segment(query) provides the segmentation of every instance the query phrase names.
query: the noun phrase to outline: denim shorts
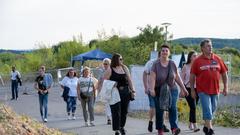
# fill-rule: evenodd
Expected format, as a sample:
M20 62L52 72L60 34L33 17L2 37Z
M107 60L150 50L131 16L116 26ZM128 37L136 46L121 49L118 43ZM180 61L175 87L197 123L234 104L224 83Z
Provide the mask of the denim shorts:
M204 120L211 120L213 119L214 113L217 107L217 104L219 95L217 94L211 95L201 92L197 94L199 95L197 96L199 96L202 108L203 121Z
M149 94L148 93L149 104L150 108L155 108L155 104L154 97Z

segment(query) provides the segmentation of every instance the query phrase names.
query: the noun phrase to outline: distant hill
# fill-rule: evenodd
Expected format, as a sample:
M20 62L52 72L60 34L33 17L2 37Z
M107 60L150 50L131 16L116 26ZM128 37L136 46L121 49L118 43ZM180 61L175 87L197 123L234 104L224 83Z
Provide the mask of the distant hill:
M211 39L213 43L213 47L215 48L219 48L230 47L236 48L240 50L240 39L227 39L213 38L209 38ZM194 38L188 37L190 38L182 38L176 39L171 42L175 43L180 44L188 46L189 45L199 45L202 40L207 38Z
M0 53L9 52L17 54L28 53L34 51L32 50L10 50L0 49Z

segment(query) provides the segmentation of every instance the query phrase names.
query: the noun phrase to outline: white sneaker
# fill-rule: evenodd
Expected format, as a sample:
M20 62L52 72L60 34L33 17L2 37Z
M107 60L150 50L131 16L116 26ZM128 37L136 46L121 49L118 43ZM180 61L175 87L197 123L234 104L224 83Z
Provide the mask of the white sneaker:
M67 118L69 121L71 118L71 116L69 114Z
M92 122L94 121L90 122L90 126L94 126L96 125Z
M47 122L48 121L47 118L44 118L44 122Z
M72 116L72 120L76 120L76 117L74 116Z
M88 122L85 122L85 125L86 127L89 126Z

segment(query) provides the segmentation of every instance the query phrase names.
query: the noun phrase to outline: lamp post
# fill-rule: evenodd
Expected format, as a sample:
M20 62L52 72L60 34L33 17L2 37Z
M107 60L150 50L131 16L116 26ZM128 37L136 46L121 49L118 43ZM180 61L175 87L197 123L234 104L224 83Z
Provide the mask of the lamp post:
M169 25L170 27L171 23L166 22L164 23L160 24L164 26L166 31L165 34L165 43L167 43L167 33L168 33L167 29Z

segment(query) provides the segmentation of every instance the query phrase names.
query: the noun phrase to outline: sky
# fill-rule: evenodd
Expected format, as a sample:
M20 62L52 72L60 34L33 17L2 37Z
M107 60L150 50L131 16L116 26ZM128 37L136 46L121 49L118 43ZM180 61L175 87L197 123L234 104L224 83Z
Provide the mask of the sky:
M126 36L130 37L135 36L140 32L136 27L145 27L148 23L152 26L163 26L160 24L167 22L172 24L168 28L169 33L173 34L173 38L193 37L224 38L240 38L240 19L239 15L240 11L240 0L0 0L0 49L14 49L18 50L27 49L37 49L41 43L50 46L55 45L61 41L72 40L74 35L77 37L81 35L84 43L88 43L90 40L98 38L98 31L105 31L107 36L115 34L122 36Z

